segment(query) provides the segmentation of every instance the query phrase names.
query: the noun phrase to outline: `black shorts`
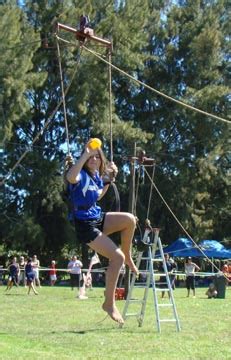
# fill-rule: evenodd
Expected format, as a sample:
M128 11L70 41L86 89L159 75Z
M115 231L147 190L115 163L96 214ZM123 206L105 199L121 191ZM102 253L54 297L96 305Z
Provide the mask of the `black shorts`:
M105 218L106 213L102 213L100 218L96 220L83 220L75 219L75 224L76 234L78 242L87 244L94 240L103 230Z
M186 287L189 291L191 287L192 290L196 289L195 288L195 278L194 276L190 276L190 275L186 277Z

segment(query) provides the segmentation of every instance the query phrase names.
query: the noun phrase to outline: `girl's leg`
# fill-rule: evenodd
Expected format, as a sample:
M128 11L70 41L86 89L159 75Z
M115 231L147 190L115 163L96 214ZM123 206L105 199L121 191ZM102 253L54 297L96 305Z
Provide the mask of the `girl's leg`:
M103 310L107 312L110 317L116 322L123 323L123 319L121 315L115 305L115 291L119 275L119 273L124 261L124 255L120 249L116 246L112 240L105 235L101 233L96 239L88 244L90 248L105 257L109 259L109 265L106 274L106 282L105 297L105 301L102 306Z
M30 286L32 289L35 295L38 295L37 291L35 289L33 282L31 282L31 286Z
M123 212L119 213L114 212L106 213L104 225L104 229L103 230L106 235L109 235L116 232L120 232L121 236L121 248L125 256L125 262L129 267L132 271L138 274L138 270L133 261L131 255L131 247L135 229L136 225L136 219L132 214Z

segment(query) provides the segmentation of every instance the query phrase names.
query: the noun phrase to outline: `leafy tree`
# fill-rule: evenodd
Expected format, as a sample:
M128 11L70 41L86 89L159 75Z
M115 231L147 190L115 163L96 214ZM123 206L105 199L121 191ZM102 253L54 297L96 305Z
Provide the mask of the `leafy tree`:
M29 0L19 6L5 4L0 9L3 20L0 26L3 39L1 46L4 59L0 66L1 83L3 87L1 101L4 147L3 166L9 170L26 150L27 154L5 185L4 202L5 209L1 218L2 237L5 247L25 248L30 252L39 252L45 258L65 252L71 243L76 248L74 230L67 220L67 208L62 198L62 171L67 145L64 117L62 107L53 113L61 99L60 75L56 39L54 33L56 21L75 27L82 13L89 14L95 33L99 36L113 40L112 62L135 78L167 94L204 110L224 117L228 117L228 21L226 1L158 1L134 0L109 2L99 1L38 1ZM228 225L230 215L228 173L228 124L199 114L174 103L127 78L123 73L112 69L112 106L114 159L122 170L118 180L122 201L122 209L128 209L129 182L126 176L129 165L129 156L133 154L134 142L146 151L147 155L156 158L155 182L171 208L184 226L195 239L210 237L227 240L230 236ZM72 34L60 30L59 36L71 42L72 46L60 41L61 61L65 88L70 87L66 95L66 102L70 149L74 156L78 156L83 145L90 136L102 137L106 153L110 153L108 66L79 45ZM162 238L165 243L184 233L154 190L150 218L153 224L162 228ZM145 220L150 190L150 183L145 175L144 183L140 188L137 210L141 223ZM97 47L93 42L85 42L86 47L107 59L107 49ZM6 26L6 19L11 19L12 27ZM111 205L110 193L106 202L106 206Z

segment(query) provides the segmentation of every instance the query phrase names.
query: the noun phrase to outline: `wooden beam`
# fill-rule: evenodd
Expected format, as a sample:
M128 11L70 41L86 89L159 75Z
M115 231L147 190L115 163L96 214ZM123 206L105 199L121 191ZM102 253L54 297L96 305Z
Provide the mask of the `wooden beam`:
M104 46L109 48L112 49L112 43L108 40L98 37L94 35L86 34L76 29L66 25L59 23L57 23L57 27L58 31L60 29L74 33L77 39L81 41L81 40L84 41L85 39L89 39L101 44Z

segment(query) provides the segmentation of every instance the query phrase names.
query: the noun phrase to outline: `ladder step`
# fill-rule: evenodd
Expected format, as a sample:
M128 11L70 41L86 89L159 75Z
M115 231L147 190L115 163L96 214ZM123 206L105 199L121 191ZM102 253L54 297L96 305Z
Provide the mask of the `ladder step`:
M156 288L158 287L154 288L157 290L155 291L170 291L170 289L168 288Z
M126 316L127 317L137 316L135 317L140 316L140 313L127 313Z
M163 259L161 258L152 258L152 261L155 262L163 262Z
M132 303L143 303L144 301L144 299L130 299L129 302Z
M149 288L153 288L154 308L156 315L156 322L159 333L161 330L161 323L174 323L178 331L180 331L179 321L175 306L170 279L170 274L167 267L161 242L157 232L155 232L154 244L148 247L148 252L139 252L137 263L137 268L139 269L140 273L146 275L143 279L139 278L137 279L134 274L131 280L131 286L124 309L123 316L124 319L131 317L135 317L138 321L139 326L142 326L148 296ZM159 296L157 292L167 292L167 298L164 302L160 301L161 293ZM133 288L138 289L142 289L143 295L138 296L139 293L132 294ZM129 305L132 312L127 313ZM159 247L160 254L155 254ZM160 319L160 314L165 318ZM143 259L144 263L140 264ZM131 298L133 294L134 298Z
M146 283L134 283L134 287L141 288L147 288Z

